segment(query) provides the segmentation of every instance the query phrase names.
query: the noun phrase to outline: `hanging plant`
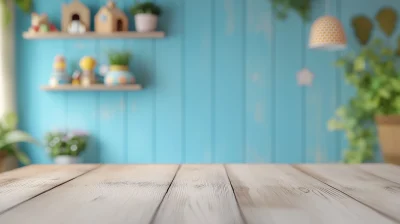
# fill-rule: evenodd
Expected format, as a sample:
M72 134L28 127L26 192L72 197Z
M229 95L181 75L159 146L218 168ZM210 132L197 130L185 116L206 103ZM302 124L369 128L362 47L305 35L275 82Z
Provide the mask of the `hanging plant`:
M334 118L329 121L329 130L341 130L345 132L348 143L348 148L344 158L344 162L349 163L359 163L370 162L374 160L374 150L378 144L375 120L376 116L400 115L400 70L398 66L400 52L399 48L400 42L400 37L396 46L388 45L388 41L378 39L369 43L369 41L373 28L371 20L364 16L358 16L353 19L353 28L360 43L363 47L359 52L353 52L340 58L337 62L337 66L344 70L346 82L355 87L356 92L347 105L343 106L337 110ZM397 16L393 10L385 8L379 12L375 18L379 24L381 31L385 33L388 39L392 35L395 29Z
M292 10L296 11L303 20L304 21L309 21L311 16L311 6L312 0L271 0L272 6L274 10L275 14L277 18L282 20L287 18L289 12Z
M24 12L27 13L31 12L32 8L32 0L0 0L0 4L2 5L4 14L3 16L3 20L6 26L7 25L10 23L12 17L11 16L11 9L9 8L9 4L6 3L9 1L13 1L16 5L18 7Z

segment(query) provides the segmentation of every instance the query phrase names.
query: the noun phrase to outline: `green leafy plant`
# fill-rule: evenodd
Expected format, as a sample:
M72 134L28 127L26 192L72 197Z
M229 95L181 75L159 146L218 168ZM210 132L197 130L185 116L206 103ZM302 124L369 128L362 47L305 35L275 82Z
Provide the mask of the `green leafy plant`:
M142 2L144 3L139 3L133 6L130 10L130 11L132 15L141 14L151 14L159 16L161 15L162 11L157 5L151 2Z
M4 18L3 18L5 25L8 25L10 22L12 17L11 16L11 9L10 9L8 4L7 3L8 0L0 0L1 7L3 8L4 12ZM32 8L32 0L13 0L16 5L24 12L27 13L31 12Z
M28 134L22 131L17 130L18 119L16 113L6 113L0 121L0 153L15 156L22 164L26 165L30 163L28 156L17 148L16 144L19 143L24 142L38 144L38 142Z
M312 0L271 0L272 6L278 19L286 19L290 10L293 10L297 12L301 17L304 21L309 21L311 16L311 6Z
M363 47L359 53L351 53L340 58L337 62L336 65L344 70L346 81L356 89L355 95L350 99L349 104L340 108L336 111L335 118L329 121L329 129L334 130L342 130L345 132L349 147L345 155L344 162L349 163L360 163L372 161L374 158L374 150L377 144L374 118L378 115L395 115L400 114L400 70L398 66L398 61L397 50L383 43L385 42L378 39Z
M78 131L69 132L65 132L53 131L55 132L50 132L46 134L45 139L47 148L51 157L64 156L71 156L76 157L80 155L86 148L88 140L88 134L84 132Z
M110 65L116 65L125 66L129 66L130 58L131 60L132 56L130 52L117 52L113 51L108 53L108 57Z

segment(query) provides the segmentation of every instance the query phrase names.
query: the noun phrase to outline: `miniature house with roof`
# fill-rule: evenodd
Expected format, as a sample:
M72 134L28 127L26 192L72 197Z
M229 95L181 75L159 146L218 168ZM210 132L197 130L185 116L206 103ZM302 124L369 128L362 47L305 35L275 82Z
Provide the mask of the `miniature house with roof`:
M110 0L106 6L102 7L96 15L95 18L95 31L101 33L110 33L115 32L128 31L129 24L128 23L128 18L124 12L118 8L116 6L115 2Z
M62 32L77 33L83 33L89 30L91 21L89 8L85 6L85 5L78 0L73 0L73 2L69 4L63 4L62 9Z

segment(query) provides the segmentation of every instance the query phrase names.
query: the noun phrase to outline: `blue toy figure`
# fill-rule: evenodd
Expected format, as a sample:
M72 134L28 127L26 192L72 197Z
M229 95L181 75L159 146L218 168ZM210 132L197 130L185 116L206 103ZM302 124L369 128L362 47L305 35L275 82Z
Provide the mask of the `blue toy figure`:
M49 85L53 87L58 85L69 84L71 80L71 78L66 72L66 64L64 56L59 55L55 57L53 65L53 72L49 82Z

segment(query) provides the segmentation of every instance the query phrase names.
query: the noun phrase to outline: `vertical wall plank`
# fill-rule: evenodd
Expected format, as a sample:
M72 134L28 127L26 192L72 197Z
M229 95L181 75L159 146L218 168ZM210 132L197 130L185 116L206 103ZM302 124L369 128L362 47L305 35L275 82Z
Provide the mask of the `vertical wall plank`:
M33 86L32 92L30 92L30 96L35 103L34 108L29 115L31 119L35 119L35 124L33 128L34 133L32 134L39 140L43 140L44 135L49 131L66 128L66 119L67 113L66 96L62 93L49 93L40 91L40 86L47 84L53 71L53 66L52 66L54 57L59 54L64 54L65 50L65 42L62 40L39 40L34 43L35 47L32 55L29 55L30 59L29 63L31 63L34 68L34 73L30 72L23 75L31 75L35 77L30 84ZM40 1L35 2L36 11L39 13L47 13L50 21L57 23L60 21L61 9L60 2L39 0ZM40 157L33 157L32 159L40 161L42 163L50 163L51 161L45 150L38 150L34 153ZM40 57L36 57L37 52L40 52Z
M36 71L32 55L34 55L37 48L34 42L25 41L20 34L27 30L30 25L30 15L24 13L17 8L16 11L16 26L15 30L16 44L16 59L15 61L16 65L15 69L16 75L17 107L19 122L19 128L35 136L38 136L35 129L36 120L31 119L31 114L33 114L35 110L39 110L35 106L36 102L34 94L38 91L37 86L33 85L38 78L31 73L32 71ZM38 162L43 156L45 152L38 147L30 144L21 144L21 147L33 161Z
M305 138L306 162L335 162L339 161L339 148L337 140L337 133L330 132L327 128L327 121L332 118L337 107L337 84L336 71L334 65L337 56L334 52L312 49L307 48L305 58L305 67L311 71L314 75L314 80L312 86L304 88L306 92L305 107L306 115L305 124ZM327 3L329 7L327 7L325 2L317 1L313 2L312 21L328 13L336 16L336 5L334 1ZM306 38L304 41L304 46L308 46L309 36L310 30L312 23L306 23Z
M285 21L281 21L277 20L275 28L276 49L275 54L275 66L276 70L275 87L276 90L275 99L275 159L278 163L285 162L283 163L301 162L304 155L303 145L304 143L303 135L304 107L304 93L302 88L297 85L296 73L301 70L303 66L304 48L304 26L302 21L297 14L292 12Z
M99 98L99 133L98 148L100 151L100 161L104 163L127 163L126 138L126 110L126 95L122 92L101 92ZM108 56L108 52L113 51L127 51L124 40L102 40L99 45L98 54L100 55L99 64L100 66L104 64L109 65ZM124 2L116 2L118 7L122 9L124 8Z
M273 85L272 80L273 76L272 71L273 29L273 20L271 6L267 1L250 0L246 1L246 35L245 39L246 51L245 57L246 75L246 143L246 162L272 162L272 126L271 113L273 109L272 98Z
M155 82L155 56L154 52L155 48L155 40L143 40L136 39L132 40L127 40L127 48L131 49L133 53L133 59L131 63L131 69L134 73L138 83L144 85L143 91L128 93L127 104L127 139L128 161L130 163L154 163L155 153L154 135L155 131L154 126L155 110L155 93L156 89ZM134 3L130 0L124 0L126 10ZM133 31L134 25L134 17L130 15L130 26Z
M215 48L215 119L215 146L216 150L215 155L216 162L244 162L244 156L244 88L245 84L244 57L244 18L245 6L243 0L226 0L222 1L215 1L216 22L215 26L215 39L216 43Z
M88 132L90 135L90 140L87 148L83 155L84 159L84 162L93 163L100 162L98 157L99 153L97 141L98 128L98 94L93 92L73 92L71 93L66 93L67 99L67 116L66 118L68 130L82 130ZM68 65L68 73L71 74L77 69L81 70L79 63L80 59L85 56L90 56L98 60L97 50L98 42L91 40L78 40L74 41L65 41L65 55ZM81 2L89 7L93 15L97 12L99 6L96 1L88 0L82 0Z
M125 131L125 110L126 104L123 92L101 92L99 100L99 133L98 148L100 151L100 161L104 163L124 163L126 158L125 141L126 132ZM100 41L100 64L108 64L107 51L112 50L117 50L119 51L124 50L124 41Z
M184 34L185 81L184 94L185 138L186 162L191 163L210 163L212 160L212 88L213 83L212 60L212 47L213 43L212 34L213 20L212 22L213 5L211 0L205 0L201 1L185 1Z
M167 37L161 41L156 41L156 80L155 84L156 88L156 136L156 162L163 163L179 163L183 162L182 128L183 122L182 104L183 98L183 88L182 84L184 83L182 47L183 43L182 37L184 20L183 16L184 0L159 0L157 1L163 10L163 14L160 18L159 25L160 29L167 32Z

